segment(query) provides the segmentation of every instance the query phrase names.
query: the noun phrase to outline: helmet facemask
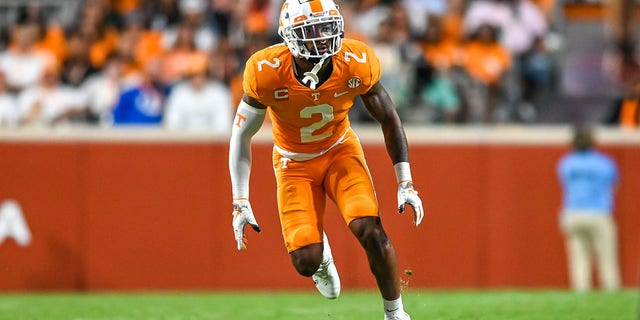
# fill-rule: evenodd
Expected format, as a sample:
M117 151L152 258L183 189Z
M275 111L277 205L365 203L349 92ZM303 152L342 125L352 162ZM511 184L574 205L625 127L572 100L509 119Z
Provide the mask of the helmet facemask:
M306 58L321 58L326 54L333 55L340 51L342 42L342 20L337 18L332 18L326 22L321 20L317 23L311 24L302 24L291 28L292 36L300 56Z
M278 32L294 56L309 59L318 59L336 54L341 50L344 27L343 18L339 13L335 4L331 1L324 1L314 0L322 3L326 10L322 12L313 12L310 8L309 2L299 3L298 0L285 2L281 13L280 22L280 26Z

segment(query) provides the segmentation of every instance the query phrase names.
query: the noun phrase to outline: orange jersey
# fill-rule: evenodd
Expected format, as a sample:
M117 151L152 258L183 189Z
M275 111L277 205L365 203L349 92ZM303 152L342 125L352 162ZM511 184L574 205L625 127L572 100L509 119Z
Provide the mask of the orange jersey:
M244 73L243 89L246 93L268 107L271 120L275 146L290 152L310 154L322 152L332 147L346 133L350 126L348 113L356 97L367 92L380 79L381 73L380 63L373 49L359 41L344 38L341 51L330 58L334 68L328 80L314 90L300 83L294 75L293 58L287 46L283 44L274 45L257 52L248 59Z
M465 54L465 67L471 76L488 84L493 84L498 82L503 74L508 71L512 64L510 53L504 47L497 43L482 43L478 41L469 41L464 48Z
M460 53L461 49L457 42L453 41L445 40L435 44L426 43L421 46L424 58L428 62L433 66L439 68L448 68L459 64L460 57Z

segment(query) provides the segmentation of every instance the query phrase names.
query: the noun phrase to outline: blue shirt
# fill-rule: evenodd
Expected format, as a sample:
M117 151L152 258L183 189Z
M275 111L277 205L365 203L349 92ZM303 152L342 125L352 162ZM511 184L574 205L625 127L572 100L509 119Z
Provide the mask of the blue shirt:
M563 191L563 209L566 211L588 211L596 213L611 213L614 205L614 188L618 181L618 170L616 164L611 158L604 154L594 150L589 150L580 152L573 152L563 157L560 161L557 169L559 178L561 182Z
M163 108L163 98L161 93L153 88L136 87L128 90L122 93L118 102L113 111L113 120L115 125L124 124L159 124L162 122Z

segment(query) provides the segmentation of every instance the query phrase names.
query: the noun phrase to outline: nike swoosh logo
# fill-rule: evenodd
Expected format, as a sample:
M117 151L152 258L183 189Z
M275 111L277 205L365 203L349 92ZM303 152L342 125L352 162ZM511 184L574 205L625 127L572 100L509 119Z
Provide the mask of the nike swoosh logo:
M334 94L334 98L337 98L346 94L350 92L346 91L345 92L335 93Z
M385 311L389 313L394 312L400 309L398 308L397 308L390 310L385 308Z

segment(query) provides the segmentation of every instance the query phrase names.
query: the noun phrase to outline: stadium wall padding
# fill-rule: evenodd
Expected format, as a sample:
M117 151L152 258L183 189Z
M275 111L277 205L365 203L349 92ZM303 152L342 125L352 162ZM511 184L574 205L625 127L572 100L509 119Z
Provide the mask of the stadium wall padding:
M18 202L32 234L32 242L24 248L8 237L0 245L0 289L7 291L27 290L172 290L313 289L312 280L296 275L283 245L277 213L270 143L254 143L251 188L252 205L263 231L259 235L248 229L248 251L236 252L231 223L231 199L226 142L113 142L82 140L52 143L0 141L0 202L12 199ZM561 144L538 145L496 144L411 144L414 180L426 207L426 218L419 228L412 226L410 215L396 214L396 184L392 166L382 143L365 143L365 152L375 183L384 226L396 248L404 285L410 288L492 288L509 287L568 288L564 242L558 227L560 190L555 171L556 162L567 149ZM603 147L619 163L622 181L617 198L616 219L619 225L620 257L624 286L638 286L640 271L640 219L638 191L640 187L640 147L622 144ZM325 223L345 290L375 287L365 255L331 203L327 209Z

